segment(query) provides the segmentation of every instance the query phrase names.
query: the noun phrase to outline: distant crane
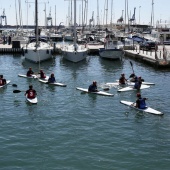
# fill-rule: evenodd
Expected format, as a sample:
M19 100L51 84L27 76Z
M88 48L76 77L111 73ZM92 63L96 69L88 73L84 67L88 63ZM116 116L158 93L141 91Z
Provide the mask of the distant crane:
M3 13L0 17L0 25L2 25L2 21L6 20L5 21L5 25L7 25L7 18L5 14L5 9L3 9Z
M92 24L91 24L93 21L93 27L94 25L94 12L93 10L92 17L89 21L89 25L91 29Z
M135 24L136 19L135 18L135 14L136 6L134 9L134 13L131 19L129 20L131 23L132 25L132 23Z
M48 27L48 22L51 22L51 27L53 25L52 22L51 11L51 7L50 10L49 15L46 19L47 21L47 25Z
M122 10L122 16L117 20L117 24L118 23L122 24L123 20L124 22L123 15L124 10Z

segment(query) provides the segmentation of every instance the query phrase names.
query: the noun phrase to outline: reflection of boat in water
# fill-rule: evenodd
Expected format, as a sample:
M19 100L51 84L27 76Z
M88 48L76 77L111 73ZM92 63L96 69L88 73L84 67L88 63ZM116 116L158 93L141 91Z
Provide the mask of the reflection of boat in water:
M106 36L104 48L100 48L99 51L99 53L100 57L110 59L119 59L121 60L123 56L123 52L122 45L121 41L117 40L119 39L114 36L108 35L110 36Z
M122 61L120 60L115 60L114 62L110 62L110 60L104 59L106 60L99 58L99 62L101 63L102 68L108 71L109 71L113 72L111 71L116 70L122 69Z

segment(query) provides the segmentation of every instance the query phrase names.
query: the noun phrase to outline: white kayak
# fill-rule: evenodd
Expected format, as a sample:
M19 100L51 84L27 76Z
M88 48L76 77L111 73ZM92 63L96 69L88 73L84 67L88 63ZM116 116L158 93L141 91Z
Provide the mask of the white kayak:
M142 81L142 84L145 85L155 85L155 83L148 82ZM128 80L127 83L130 85L134 85L135 83L136 82L132 82ZM116 82L119 82L119 80L116 80Z
M38 101L37 97L33 98L34 99L27 98L27 95L26 97L26 101L27 101L32 104L37 104L38 102Z
M36 79L37 77L37 75L27 76L28 75L18 74L19 77L28 78L33 79L31 78Z
M10 82L10 80L7 80L5 85L0 86L0 88L6 87Z
M129 106L140 111L141 111L153 114L158 115L163 115L163 113L154 109L150 108L151 107L147 107L144 109L140 109L136 107L135 106L134 102L126 101L122 101L124 100L121 101L119 102L125 105Z
M122 88L117 91L119 92L123 92L135 90L138 90L132 87L134 86L127 86L129 87ZM140 90L149 88L151 86L145 85L141 85L141 86Z
M82 88L77 87L76 89L82 91L83 92L95 94L99 95L110 96L114 96L114 94L108 93L103 91L93 92L88 92L88 89Z
M57 86L66 87L68 85L60 83L56 82L52 83L48 83L48 80L40 79L38 79L40 82L51 85Z

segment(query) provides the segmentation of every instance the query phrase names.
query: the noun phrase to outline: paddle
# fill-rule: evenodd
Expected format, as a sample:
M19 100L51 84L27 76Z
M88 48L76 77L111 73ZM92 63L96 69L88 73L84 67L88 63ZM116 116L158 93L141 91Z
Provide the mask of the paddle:
M13 87L17 87L17 84L12 84Z
M130 62L132 69L134 75L134 71L132 62L130 60Z
M13 93L17 93L24 92L26 91L17 90L13 90Z

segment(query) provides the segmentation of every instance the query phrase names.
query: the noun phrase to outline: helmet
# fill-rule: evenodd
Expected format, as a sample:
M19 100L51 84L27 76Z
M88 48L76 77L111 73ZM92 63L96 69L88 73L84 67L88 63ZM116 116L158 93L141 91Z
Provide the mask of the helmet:
M141 97L141 94L139 93L136 94L137 97Z
M126 74L123 73L120 75L124 76Z
M137 78L141 79L141 75L140 77Z
M54 76L54 73L52 73L51 76Z
M44 71L42 70L41 68L40 72Z

